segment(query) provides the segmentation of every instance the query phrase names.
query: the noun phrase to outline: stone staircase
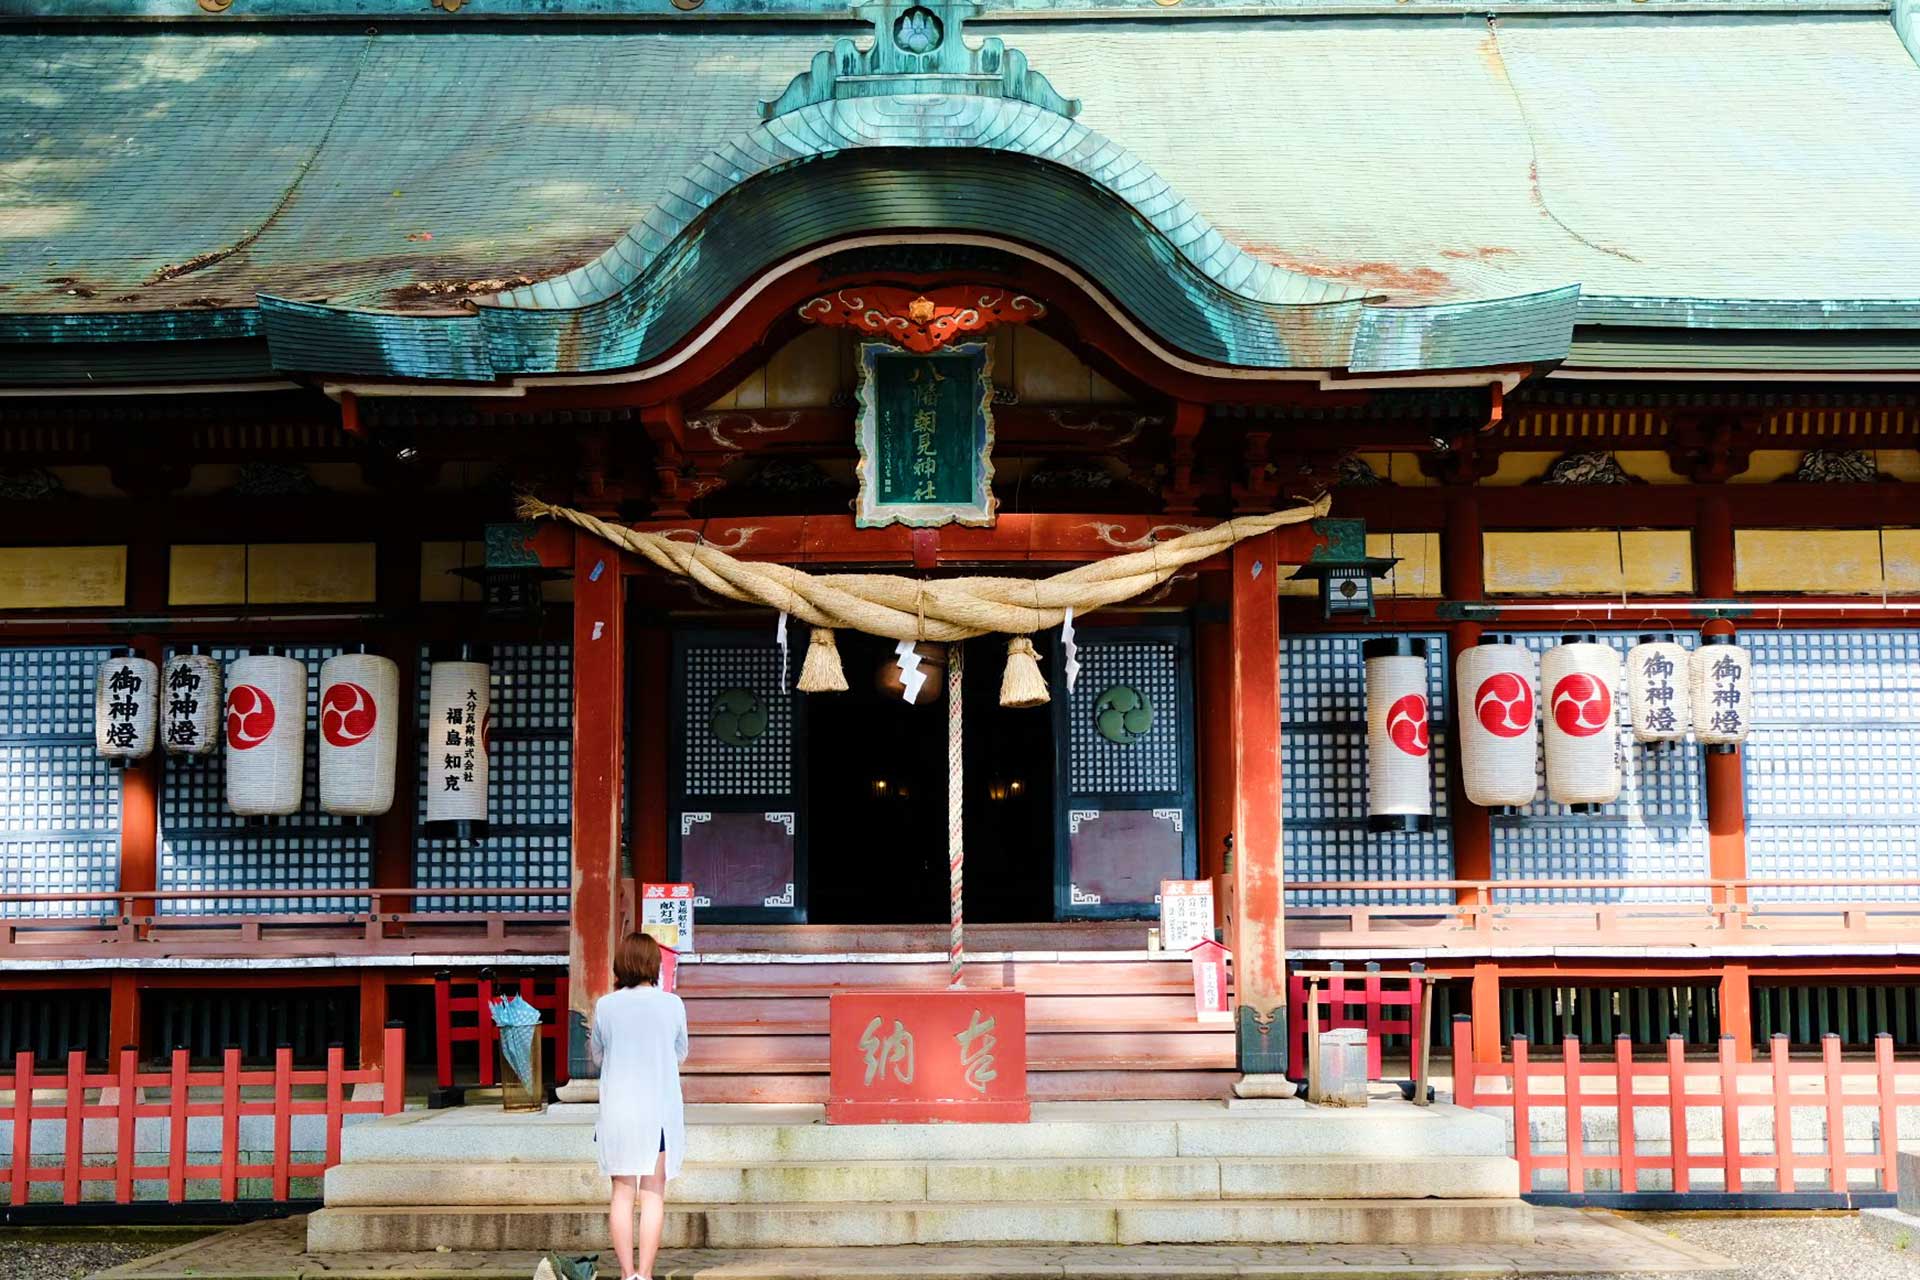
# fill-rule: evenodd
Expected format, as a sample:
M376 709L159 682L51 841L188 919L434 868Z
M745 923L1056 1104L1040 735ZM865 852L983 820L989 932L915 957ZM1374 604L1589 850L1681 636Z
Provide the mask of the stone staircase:
M1041 1103L1027 1125L827 1126L814 1106L690 1106L689 1161L668 1192L667 1248L772 1248L928 1244L1060 1245L1159 1243L1458 1243L1526 1241L1533 1236L1532 1211L1516 1197L1517 1178L1498 1119L1448 1107L1419 1108L1393 1099L1355 1110L1316 1108L1297 1102ZM559 1106L540 1116L517 1116L486 1108L411 1113L350 1127L343 1135L343 1161L325 1177L325 1208L308 1217L309 1252L564 1249L590 1250L604 1246L606 1184L593 1165L593 1106Z

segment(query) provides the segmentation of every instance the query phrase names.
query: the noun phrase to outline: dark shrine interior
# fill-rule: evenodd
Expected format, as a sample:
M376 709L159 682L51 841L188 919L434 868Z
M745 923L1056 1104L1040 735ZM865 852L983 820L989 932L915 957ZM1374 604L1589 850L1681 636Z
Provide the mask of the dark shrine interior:
M850 689L809 699L805 724L809 827L808 921L825 924L942 924L948 920L947 711L943 695L917 706L880 687L881 676L895 664L894 642L842 630L838 639ZM968 921L1041 922L1054 918L1053 723L1049 708L1009 709L998 705L1006 641L989 637L964 643L965 869L964 908ZM945 682L944 667L933 678Z

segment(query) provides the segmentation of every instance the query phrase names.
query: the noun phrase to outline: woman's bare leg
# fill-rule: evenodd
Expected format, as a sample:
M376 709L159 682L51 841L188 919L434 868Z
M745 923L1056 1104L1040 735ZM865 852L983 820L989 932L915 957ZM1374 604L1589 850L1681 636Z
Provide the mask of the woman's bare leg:
M639 1275L650 1279L662 1239L664 1219L664 1195L666 1180L665 1168L666 1156L664 1151L658 1155L654 1172L639 1179L640 1223L638 1245Z
M613 1176L609 1218L609 1228L621 1280L636 1274L634 1266L634 1226L635 1178L630 1176Z

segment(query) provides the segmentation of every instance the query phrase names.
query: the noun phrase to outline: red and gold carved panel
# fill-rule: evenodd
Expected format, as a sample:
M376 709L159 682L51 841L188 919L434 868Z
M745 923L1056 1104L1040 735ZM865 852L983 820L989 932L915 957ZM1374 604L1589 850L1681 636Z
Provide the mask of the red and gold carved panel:
M925 291L891 286L840 289L808 301L798 311L803 320L832 327L846 327L894 342L912 352L927 354L941 349L958 339L1003 325L1024 324L1046 315L1045 305L1030 297L990 286L947 286Z

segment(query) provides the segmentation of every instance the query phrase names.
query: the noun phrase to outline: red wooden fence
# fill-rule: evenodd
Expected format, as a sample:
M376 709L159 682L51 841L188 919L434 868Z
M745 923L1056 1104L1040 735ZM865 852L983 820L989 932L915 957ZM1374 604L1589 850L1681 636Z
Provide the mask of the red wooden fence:
M1327 973L1319 970L1319 1031L1362 1028L1367 1031L1368 1079L1377 1080L1383 1076L1383 1037L1409 1036L1413 1061L1420 1061L1420 1000L1428 985L1419 973L1385 973L1374 970ZM1299 971L1290 969L1288 1005L1290 1046L1288 1077L1304 1081L1308 1062L1306 977Z
M347 1071L341 1046L331 1046L324 1069L294 1070L290 1046L278 1048L273 1069L242 1070L240 1049L227 1048L220 1070L190 1071L187 1049L175 1049L167 1071L140 1072L135 1049L122 1048L117 1071L88 1074L82 1051L71 1052L65 1073L37 1074L32 1052L18 1053L12 1077L10 1204L27 1205L33 1182L60 1183L62 1204L80 1204L84 1182L113 1182L115 1203L132 1204L136 1181L164 1182L166 1202L184 1202L189 1180L217 1180L220 1201L236 1201L240 1179L271 1179L273 1201L287 1201L291 1178L319 1176L340 1159L341 1128L346 1114L397 1114L404 1103L404 1030L392 1023L385 1030L385 1067ZM273 1117L272 1163L240 1164L240 1123L248 1116ZM301 1115L325 1116L323 1163L292 1162L292 1118ZM219 1164L189 1164L188 1121L200 1117L220 1119ZM35 1122L64 1121L64 1147L59 1165L33 1166L31 1134ZM137 1165L137 1121L149 1118L167 1120L166 1163ZM116 1127L112 1165L86 1163L85 1121L112 1121ZM351 1086L380 1083L383 1095L377 1100L351 1101ZM117 1089L116 1101L88 1103L88 1090ZM167 1090L165 1102L140 1102L140 1090ZM322 1096L295 1099L294 1089L322 1086ZM41 1103L34 1092L60 1092L60 1102ZM269 1097L243 1098L242 1089L271 1090ZM215 1100L203 1097L206 1090L218 1090ZM201 1100L192 1099L192 1090L204 1091Z
M490 970L483 970L471 983L463 979L457 982L448 970L435 974L435 1008L437 1085L444 1090L454 1085L453 1046L457 1043L474 1043L477 1047L479 1086L490 1087L496 1083L498 1032L486 1010L500 988L515 987L523 998L544 1015L539 1037L544 1044L553 1044L555 1066L550 1080L557 1086L568 1083L567 1013L569 996L568 977L497 979Z
M1495 1066L1474 1063L1469 1019L1454 1022L1455 1102L1477 1108L1512 1108L1521 1194L1534 1192L1540 1171L1561 1171L1569 1194L1586 1194L1589 1172L1611 1173L1618 1194L1637 1194L1648 1171L1665 1171L1673 1194L1693 1193L1696 1173L1718 1172L1718 1192L1750 1195L1745 1174L1762 1170L1771 1186L1752 1189L1763 1194L1843 1193L1865 1189L1848 1176L1854 1171L1872 1171L1875 1192L1897 1191L1898 1107L1920 1105L1920 1092L1900 1092L1890 1034L1876 1036L1872 1062L1842 1061L1840 1038L1826 1034L1818 1061L1791 1061L1785 1035L1772 1037L1770 1056L1764 1062L1737 1063L1733 1036L1721 1038L1717 1059L1687 1061L1680 1036L1669 1038L1665 1061L1634 1061L1630 1039L1620 1037L1611 1058L1583 1062L1578 1039L1566 1039L1557 1058L1533 1060L1526 1039L1514 1038L1511 1061ZM1537 1152L1529 1128L1536 1111L1565 1109L1565 1151ZM1581 1116L1600 1108L1614 1112L1619 1136L1613 1152L1590 1150L1584 1139ZM1847 1112L1872 1107L1879 1126L1874 1152L1849 1153L1845 1141ZM1791 1133L1794 1110L1819 1108L1827 1135L1819 1152L1796 1151ZM1686 1112L1695 1108L1719 1110L1719 1150L1690 1150ZM1637 1146L1633 1112L1654 1108L1667 1112L1665 1151L1646 1152ZM1740 1112L1763 1109L1771 1112L1770 1151L1743 1152L1740 1138ZM1801 1173L1816 1173L1819 1186L1808 1185Z

